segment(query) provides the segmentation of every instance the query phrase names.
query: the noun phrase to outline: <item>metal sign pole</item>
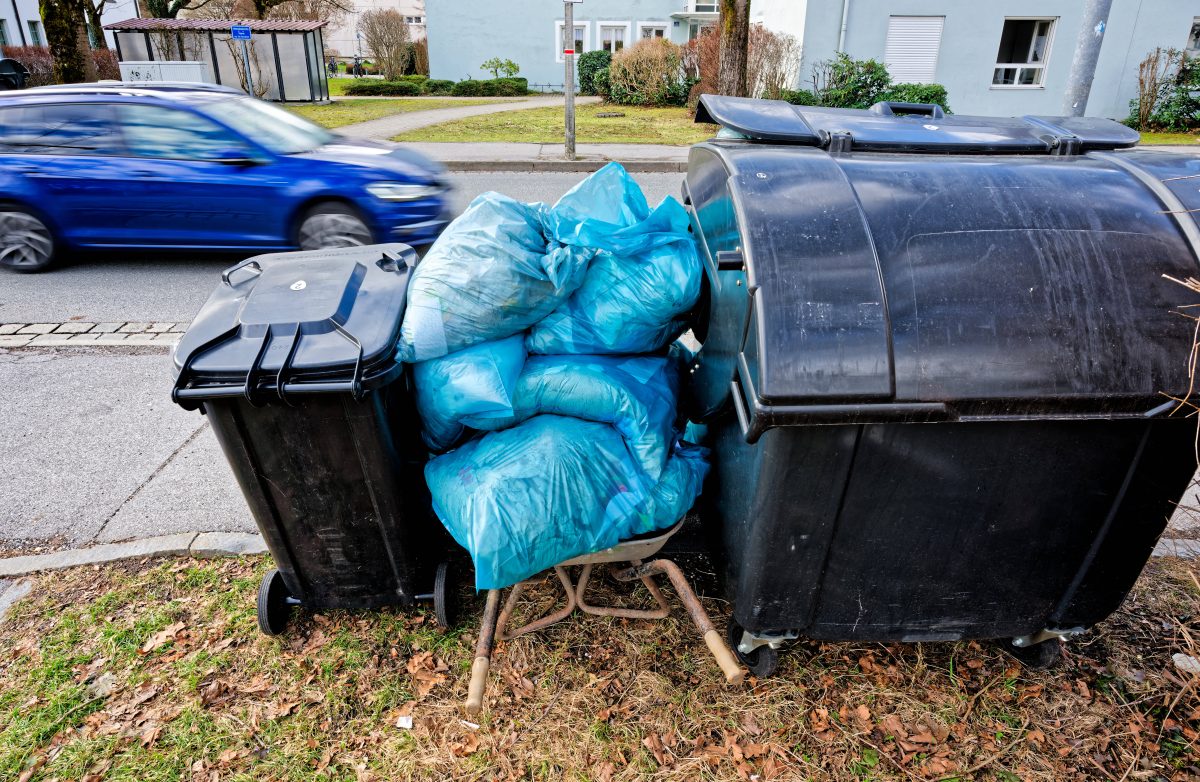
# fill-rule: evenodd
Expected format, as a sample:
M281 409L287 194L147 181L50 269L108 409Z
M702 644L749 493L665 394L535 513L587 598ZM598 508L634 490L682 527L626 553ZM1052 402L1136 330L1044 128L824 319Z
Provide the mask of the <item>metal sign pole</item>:
M246 79L248 90L248 94L253 97L255 93L252 79L250 58L249 58L247 41L244 38L241 42L241 46Z
M565 99L565 156L567 160L575 160L575 95L574 74L575 42L573 16L573 5L580 0L564 0L564 31L563 48L565 67L564 87Z

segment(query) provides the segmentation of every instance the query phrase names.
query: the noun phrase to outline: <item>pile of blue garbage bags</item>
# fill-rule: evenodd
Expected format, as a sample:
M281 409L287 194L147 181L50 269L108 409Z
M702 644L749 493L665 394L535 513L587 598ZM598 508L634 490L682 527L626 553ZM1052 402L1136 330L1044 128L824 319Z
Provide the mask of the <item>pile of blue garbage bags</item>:
M432 457L424 469L436 515L474 559L477 589L505 587L573 557L607 548L627 538L671 526L684 516L699 494L707 469L707 450L682 440L676 424L680 377L690 356L676 341L700 295L702 270L683 207L671 197L652 210L638 186L620 165L612 162L576 186L553 206L522 203L494 192L481 195L446 230L418 265L410 282L398 358L412 364L417 404Z

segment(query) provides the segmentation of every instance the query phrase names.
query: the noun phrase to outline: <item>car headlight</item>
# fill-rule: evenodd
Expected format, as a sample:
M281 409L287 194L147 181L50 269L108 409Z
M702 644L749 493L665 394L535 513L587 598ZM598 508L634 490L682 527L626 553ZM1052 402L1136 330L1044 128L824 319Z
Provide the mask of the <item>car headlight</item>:
M433 197L439 195L444 192L444 187L434 184L408 184L384 182L367 185L366 190L374 196L384 201L410 201Z

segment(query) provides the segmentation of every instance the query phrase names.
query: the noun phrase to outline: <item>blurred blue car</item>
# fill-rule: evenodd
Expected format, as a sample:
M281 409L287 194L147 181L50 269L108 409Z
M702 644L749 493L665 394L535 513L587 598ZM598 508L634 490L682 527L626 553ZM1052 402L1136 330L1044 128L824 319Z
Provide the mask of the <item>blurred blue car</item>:
M442 165L395 144L342 138L281 108L228 88L203 85L135 85L107 83L37 88L0 96L0 266L16 271L41 271L64 251L97 248L246 251L343 247L390 241L419 245L431 243L449 220L449 188Z

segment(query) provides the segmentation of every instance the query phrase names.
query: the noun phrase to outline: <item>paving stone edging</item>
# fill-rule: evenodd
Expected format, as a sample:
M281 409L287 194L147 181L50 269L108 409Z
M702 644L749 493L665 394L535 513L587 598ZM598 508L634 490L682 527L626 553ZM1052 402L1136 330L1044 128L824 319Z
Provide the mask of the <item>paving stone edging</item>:
M19 556L0 559L0 578L23 576L41 571L56 570L85 565L96 565L131 559L168 556L191 556L205 558L264 554L267 550L263 538L256 533L192 532L145 538L127 542L106 544L46 554Z
M119 346L174 345L181 339L189 324L172 322L143 323L139 322L119 322L97 323L77 321L70 321L62 323L0 323L0 347L26 347Z

